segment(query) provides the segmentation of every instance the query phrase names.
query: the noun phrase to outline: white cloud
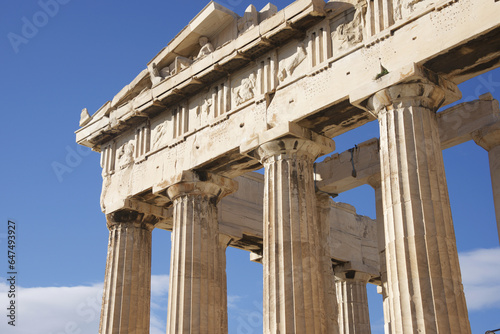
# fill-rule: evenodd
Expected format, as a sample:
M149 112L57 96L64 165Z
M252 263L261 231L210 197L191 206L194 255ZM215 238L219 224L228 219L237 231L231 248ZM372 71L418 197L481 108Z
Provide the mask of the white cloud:
M103 283L97 283L92 285L68 287L45 287L23 288L18 286L17 315L16 328L9 326L5 320L0 322L0 333L25 334L94 334L98 332ZM493 249L479 249L459 254L463 279L468 306L470 311L500 307L500 248ZM168 275L153 275L151 283L152 290L151 311L151 334L164 334L166 329L168 287L169 279ZM248 326L252 328L257 325L261 316L256 305L250 310L241 310L238 304L242 301L240 296L228 296L228 306L232 311L232 316L236 317L234 326ZM8 305L7 293L9 289L5 278L0 278L0 305Z
M238 301L241 300L241 297L236 295L228 295L227 298L228 309L235 308L235 309L238 308L237 305Z
M500 306L500 248L494 248L492 249L479 249L459 254L462 275L465 292L467 300L468 309L471 311L480 310L488 308L496 308Z
M169 279L169 275L153 275L151 282L151 294L152 292L151 304L150 334L165 334L166 332L167 311L168 301Z
M25 334L94 334L98 332L103 284L99 283L86 286L62 287L43 287L25 288L17 286L18 293L16 303L16 327L8 325L4 306L8 305L7 293L9 289L6 279L2 277L0 283L0 304L4 310L0 315L4 319L0 323L0 333ZM168 284L168 275L152 275L151 334L165 333Z

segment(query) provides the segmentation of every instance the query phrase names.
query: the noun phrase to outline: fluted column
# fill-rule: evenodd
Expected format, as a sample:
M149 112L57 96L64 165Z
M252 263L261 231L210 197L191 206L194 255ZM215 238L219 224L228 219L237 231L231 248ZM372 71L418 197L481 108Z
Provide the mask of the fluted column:
M488 153L489 159L491 180L493 193L496 216L499 239L500 243L500 123L498 123L476 132L473 136L476 143L485 149Z
M369 100L369 105L378 117L380 128L380 151L387 274L392 333L471 333L462 283L443 161L435 112L444 100L444 92L440 87L430 83L410 83L393 86L378 92Z
M384 330L385 334L391 334L391 324L390 326L391 319L389 303L387 291L387 275L386 256L385 243L384 220L383 198L382 194L381 175L379 174L372 177L368 180L369 185L372 186L375 192L376 211L377 231L377 236L379 255L380 277L381 285L377 287L377 291L382 295L383 301L384 325Z
M256 151L265 168L264 205L264 227L263 254L264 276L264 334L288 333L336 333L335 329L329 331L329 326L325 312L325 298L320 239L318 232L317 210L313 174L313 162L322 152L323 147L310 140L286 138L264 143ZM333 145L333 141L328 141L331 150Z
M369 274L353 271L336 271L336 282L337 296L339 308L339 317L338 321L340 334L370 334L371 332L366 284L370 278Z
M108 228L110 232L109 239L103 298L99 331L100 334L138 333L149 333L150 314L151 258L151 237L154 226L158 221L155 217L129 210L121 210L106 216Z
M236 190L236 183L229 179L213 175L203 176L188 173L181 181L167 188L167 193L173 202L174 208L168 308L167 333L174 334L198 334L205 333L224 334L228 332L227 317L226 262L225 252L230 240L226 237L219 235L217 216L217 203L224 196Z
M316 200L319 225L318 223L320 239L319 245L322 253L323 281L324 285L323 289L325 296L325 306L324 310L326 319L327 329L327 333L338 333L338 316L339 308L336 293L335 278L330 251L328 248L328 238L330 234L330 226L332 222L329 215L331 210L331 200L330 196L324 193L316 193Z

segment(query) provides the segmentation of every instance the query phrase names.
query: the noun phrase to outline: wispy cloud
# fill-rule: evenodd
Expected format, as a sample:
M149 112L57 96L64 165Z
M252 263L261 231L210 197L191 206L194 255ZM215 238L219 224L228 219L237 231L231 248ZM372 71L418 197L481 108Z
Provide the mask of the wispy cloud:
M37 287L29 288L17 287L18 291L16 303L17 309L16 327L9 326L6 321L0 321L0 333L25 334L50 334L67 333L94 334L98 332L103 284L97 283L92 285L67 287ZM152 275L152 284L151 329L151 334L165 334L168 285L168 275ZM7 293L9 289L6 279L2 277L0 281L0 306L8 305Z
M239 308L237 306L238 301L241 300L241 297L236 295L228 295L227 298L228 309L235 308L235 309Z
M92 285L65 287L38 287L28 288L18 287L17 312L17 321L15 329L8 325L6 321L0 321L0 332L18 334L52 334L69 332L83 334L93 334L98 331L103 283L97 283ZM474 311L500 307L500 248L492 249L479 249L459 254L463 279L469 310ZM233 330L237 332L257 332L262 325L262 307L261 302L248 303L245 299L239 296L228 296L228 305ZM164 334L166 327L168 288L169 279L168 275L153 275L151 283L152 289L151 312L151 334ZM7 305L8 301L7 296L8 286L5 278L0 278L0 305Z
M470 311L481 310L488 308L500 308L500 248L494 248L492 249L479 249L459 254L464 287L467 300L467 304Z

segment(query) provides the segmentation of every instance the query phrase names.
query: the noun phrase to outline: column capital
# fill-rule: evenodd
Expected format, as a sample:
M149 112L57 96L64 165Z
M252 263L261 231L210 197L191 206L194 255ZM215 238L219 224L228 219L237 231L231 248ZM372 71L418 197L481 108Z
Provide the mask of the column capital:
M290 157L303 157L312 161L314 161L318 156L330 152L325 152L325 146L321 145L314 141L306 139L289 137L286 137L266 142L260 145L255 152L255 154L260 161L264 163L273 157L277 157L277 160L286 159Z
M310 155L316 157L333 152L335 148L335 144L332 139L319 134L292 122L287 122L278 125L266 131L255 136L240 146L240 153L261 161L270 156L282 154L285 152L291 153L308 149L302 145L305 141L315 143L314 148ZM301 145L294 140L301 140Z
M342 266L336 266L334 269L334 274L336 278L337 279L345 281L347 280L351 280L358 281L366 283L372 278L372 274L354 270L350 270L345 268L341 265Z
M183 171L171 185L167 187L166 191L171 200L174 200L180 196L189 195L201 195L216 199L217 202L224 197L234 192L238 189L238 183L231 179L211 173L198 171Z
M131 225L151 231L153 230L155 225L159 222L159 218L155 216L142 213L132 210L124 209L115 211L106 215L107 226L110 231L113 228L123 224L127 224Z
M231 236L225 234L219 233L218 236L219 244L225 249L228 247L233 239Z
M500 122L491 125L474 132L472 136L475 143L483 148L488 152L499 145L500 145Z
M378 173L368 178L368 183L372 188L377 189L381 187L381 173Z
M375 116L378 116L379 112L385 109L390 110L394 109L394 105L403 107L408 106L427 108L435 112L445 103L445 90L441 87L432 83L414 82L416 83L401 83L381 90L376 93L368 100L367 107Z
M392 105L400 105L421 106L436 111L440 106L449 104L460 99L461 94L456 84L444 78L424 67L415 63L411 63L396 69L391 69L389 73L374 81L366 84L358 88L349 94L351 103L354 105L371 113L376 117L381 110L388 109Z
M320 192L316 192L316 204L318 208L325 209L330 209L332 201L331 200L331 196L328 194Z

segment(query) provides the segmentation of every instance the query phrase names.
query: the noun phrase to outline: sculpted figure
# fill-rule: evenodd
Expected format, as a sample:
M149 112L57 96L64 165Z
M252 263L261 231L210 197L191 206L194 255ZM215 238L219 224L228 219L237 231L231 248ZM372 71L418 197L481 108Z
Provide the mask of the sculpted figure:
M236 88L233 88L233 92L235 100L235 102L237 106L253 98L254 96L254 91L256 82L256 78L254 73L252 73L248 78L244 78L241 82L240 86Z
M199 43L201 47L200 51L199 51L198 55L195 60L200 59L214 52L214 48L212 44L210 43L208 38L204 36L203 36L199 38Z
M305 47L303 43L299 43L296 54L292 58L280 60L279 66L278 79L283 82L287 77L291 76L296 68L301 63L305 60L307 56L307 52Z
M198 54L195 58L190 57L190 58L179 56L175 58L174 65L174 70L173 74L176 74L188 67L196 60L202 59L204 57L212 53L214 49L213 45L210 43L208 38L204 36L199 38L199 44L201 48Z
M162 141L162 139L167 131L167 121L164 121L164 122L160 124L156 127L156 131L153 132L152 139L152 145L153 149L159 148Z
M363 41L363 29L365 24L364 18L366 13L367 7L366 0L360 0L355 6L356 10L352 21L339 25L334 33L336 39L341 42L338 47L339 50L346 49L355 45Z
M82 126L87 125L91 118L89 113L87 109L88 108L83 108L81 112L79 125Z
M133 158L134 146L132 143L129 142L121 146L118 152L119 167L123 169L129 165L133 162Z
M400 20L409 16L414 10L414 6L418 3L424 1L422 0L396 0L394 12L395 20Z
M210 111L210 109L212 105L212 99L210 98L205 98L203 103L201 107L202 112L206 113L207 115Z
M238 29L238 32L242 33L251 28L254 26L258 25L258 13L255 7L256 6L250 5L246 10L244 16L238 19L237 25Z
M156 63L153 63L148 69L150 73L150 77L153 85L154 85L160 82L166 78L170 76L170 71L168 66L164 67L160 70L157 69L157 67Z

